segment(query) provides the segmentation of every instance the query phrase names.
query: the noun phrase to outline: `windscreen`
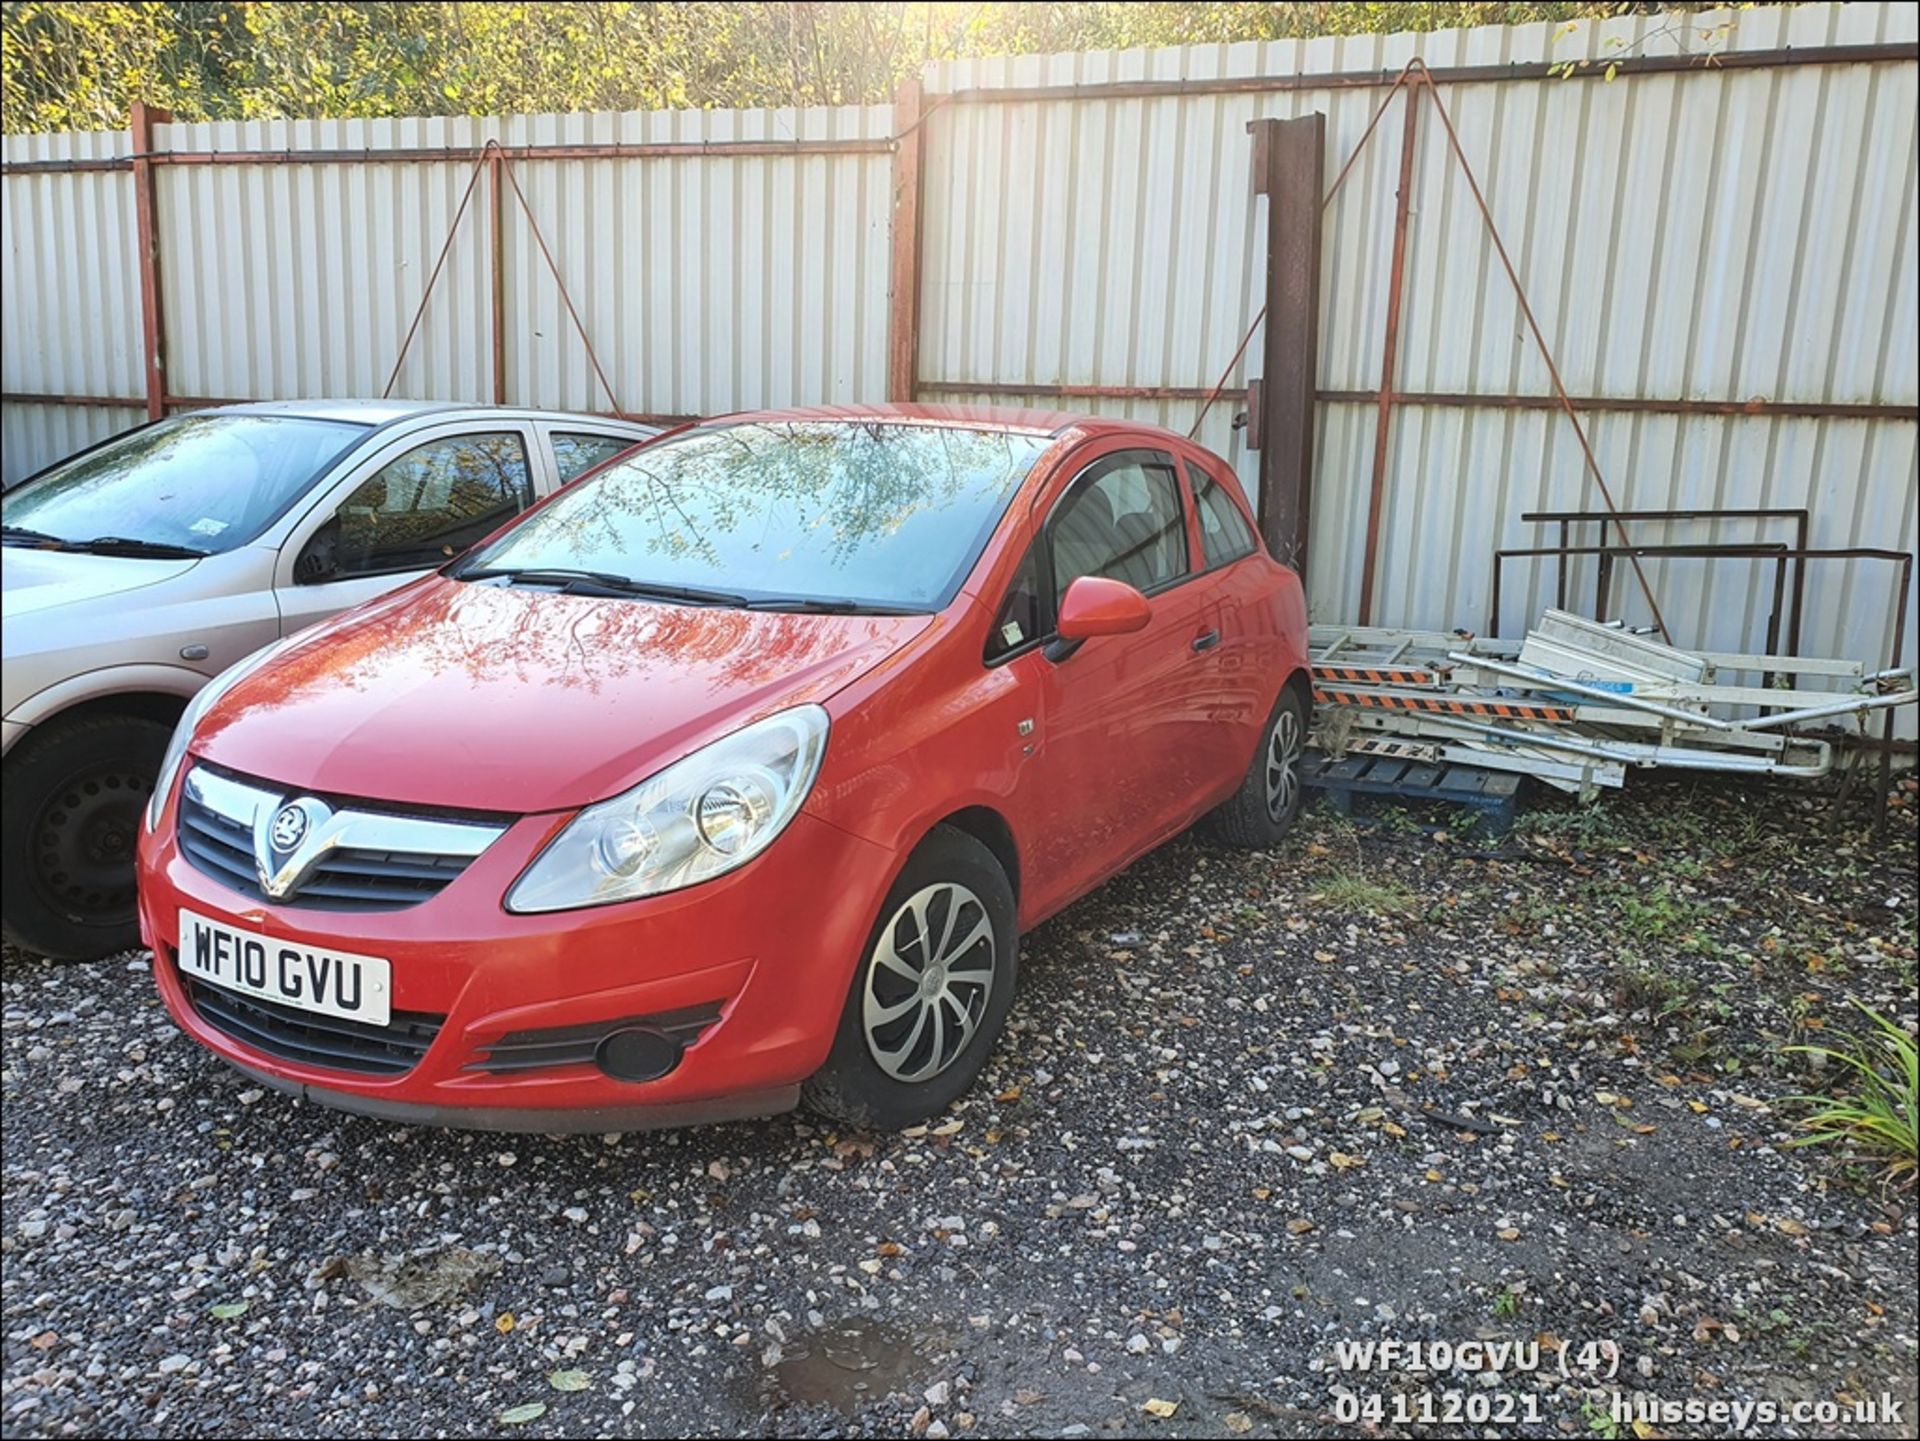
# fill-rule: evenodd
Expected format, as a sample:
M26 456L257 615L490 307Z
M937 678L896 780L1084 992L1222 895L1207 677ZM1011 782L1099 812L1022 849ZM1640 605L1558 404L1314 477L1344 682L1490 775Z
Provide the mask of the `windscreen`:
M209 554L233 549L256 538L340 453L369 430L362 424L287 416L225 413L182 416L137 430L72 459L22 484L4 497L4 522L9 532L32 532L37 537L80 546L107 536Z
M1002 431L910 424L806 421L706 427L648 448L584 480L461 564L455 575L582 572L647 585L729 594L755 604L851 604L910 612L937 609L956 592L1048 438Z

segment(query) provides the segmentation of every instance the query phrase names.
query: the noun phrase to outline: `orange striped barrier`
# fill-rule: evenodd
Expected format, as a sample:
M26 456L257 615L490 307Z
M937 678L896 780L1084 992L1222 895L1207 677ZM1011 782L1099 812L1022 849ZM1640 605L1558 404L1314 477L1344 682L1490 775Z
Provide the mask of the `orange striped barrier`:
M1563 704L1519 699L1469 697L1451 694L1412 694L1390 691L1364 690L1315 684L1314 693L1316 704L1345 705L1424 713L1467 715L1570 725L1575 720L1574 708Z
M1435 672L1422 668L1382 667L1359 665L1335 665L1316 663L1313 668L1314 676L1327 680L1380 685L1398 685L1429 686L1437 683L1439 679Z

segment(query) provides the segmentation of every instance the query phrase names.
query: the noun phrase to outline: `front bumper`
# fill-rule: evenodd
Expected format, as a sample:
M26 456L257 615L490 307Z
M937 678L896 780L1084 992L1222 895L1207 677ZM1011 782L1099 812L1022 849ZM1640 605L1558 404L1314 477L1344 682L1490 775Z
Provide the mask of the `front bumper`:
M523 817L439 894L401 910L342 912L267 904L239 895L191 864L176 846L172 805L159 831L142 836L139 861L141 930L154 952L156 982L172 1018L194 1039L262 1083L336 1107L382 1118L496 1130L619 1131L770 1114L794 1105L800 1083L826 1059L857 960L897 864L890 852L803 812L767 851L740 870L681 892L588 910L524 916L506 913L500 898L565 817ZM273 938L389 959L394 1013L443 1018L418 1058L401 1074L372 1075L280 1056L202 1014L175 962L182 906ZM618 1081L585 1057L503 1073L487 1068L502 1046L528 1034L581 1029L688 1011L716 1012L666 1075L648 1081Z

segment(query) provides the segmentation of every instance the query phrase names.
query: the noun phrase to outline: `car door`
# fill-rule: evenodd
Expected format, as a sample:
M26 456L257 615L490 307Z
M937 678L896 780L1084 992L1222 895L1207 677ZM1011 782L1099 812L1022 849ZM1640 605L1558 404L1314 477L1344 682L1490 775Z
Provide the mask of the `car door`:
M1239 491L1239 481L1219 462L1189 457L1185 462L1197 525L1199 552L1216 605L1222 640L1216 649L1211 687L1220 737L1239 737L1240 744L1220 761L1230 775L1238 777L1249 760L1250 731L1265 725L1279 678L1289 665L1271 601L1272 587L1270 569L1253 561L1263 548L1251 521L1230 490Z
M1196 727L1205 714L1188 693L1197 665L1212 647L1209 597L1194 581L1184 492L1170 453L1123 445L1082 459L1068 481L1055 491L992 629L987 662L1013 665L1032 696L1035 724L1033 752L1021 770L1019 806L1038 841L1026 870L1037 897L1065 898L1082 892L1191 819L1203 768L1195 755ZM1070 582L1082 575L1101 575L1131 583L1150 598L1153 614L1138 633L1090 639L1063 656L1050 642L1054 616Z
M397 437L361 461L293 528L281 549L275 572L275 594L285 634L391 590L444 563L525 508L546 488L544 456L535 471L536 439L529 424L496 421L484 426L438 426Z

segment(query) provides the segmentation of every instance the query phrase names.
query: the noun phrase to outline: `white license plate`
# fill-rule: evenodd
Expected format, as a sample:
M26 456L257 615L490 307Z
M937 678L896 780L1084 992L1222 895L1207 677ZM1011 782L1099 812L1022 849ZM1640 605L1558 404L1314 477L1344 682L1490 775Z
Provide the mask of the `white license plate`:
M179 913L178 965L184 974L218 987L282 1005L377 1026L387 1025L391 1015L391 967L388 959L318 948L298 941L274 939L182 908Z

